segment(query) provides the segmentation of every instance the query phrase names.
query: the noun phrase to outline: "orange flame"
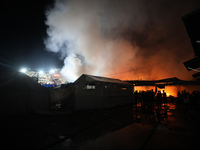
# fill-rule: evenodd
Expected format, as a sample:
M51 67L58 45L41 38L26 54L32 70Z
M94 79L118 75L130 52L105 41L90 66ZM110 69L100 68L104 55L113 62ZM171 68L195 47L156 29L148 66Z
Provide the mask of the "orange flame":
M182 86L179 85L175 86L165 86L165 89L160 89L159 88L156 90L160 90L162 93L162 90L164 90L169 98L169 96L172 96L177 97L178 91L181 91L179 92L186 90L186 92L190 92L191 93L195 90L199 89L199 86L193 86L195 85L191 86ZM153 89L154 93L155 91L155 86L135 86L134 88L135 92L136 90L139 91L145 91Z

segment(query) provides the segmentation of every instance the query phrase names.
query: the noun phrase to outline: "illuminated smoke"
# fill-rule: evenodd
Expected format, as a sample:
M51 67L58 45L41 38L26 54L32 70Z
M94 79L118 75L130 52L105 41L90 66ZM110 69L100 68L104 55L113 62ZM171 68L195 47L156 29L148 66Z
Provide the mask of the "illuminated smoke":
M182 63L193 56L192 48L189 41L184 25L180 17L197 8L194 7L200 2L193 0L189 1L183 0L178 0L172 1L166 0L158 1L154 0L149 2L145 0L56 0L52 8L48 9L46 12L46 24L48 27L47 32L48 36L45 40L45 44L48 51L62 54L60 59L64 59L64 65L61 72L66 77L68 81L73 81L79 77L82 73L112 77L123 79L154 79L171 77L176 76L182 78L187 78L191 76L187 72ZM123 74L117 74L123 72Z

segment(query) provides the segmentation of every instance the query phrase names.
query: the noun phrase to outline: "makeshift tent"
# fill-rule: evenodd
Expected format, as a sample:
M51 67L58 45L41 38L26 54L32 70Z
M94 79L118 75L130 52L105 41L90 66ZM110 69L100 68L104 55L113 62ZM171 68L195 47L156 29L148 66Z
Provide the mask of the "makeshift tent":
M45 111L49 109L49 93L48 89L42 86L23 73L17 72L7 71L9 72L1 72L0 75L0 91L1 97L0 101L1 101L0 109L1 115L24 114L28 114L31 112L39 110Z
M119 105L129 104L134 100L132 99L133 89L132 84L116 79L107 78L83 74L83 75L78 78L74 83L75 87L76 87L75 92L74 110L93 109L98 109L111 107Z
M63 111L71 111L73 110L74 102L74 94L75 88L74 84L70 83L62 85L61 86L60 88L51 89L50 92L50 106L51 110L59 110L59 109Z

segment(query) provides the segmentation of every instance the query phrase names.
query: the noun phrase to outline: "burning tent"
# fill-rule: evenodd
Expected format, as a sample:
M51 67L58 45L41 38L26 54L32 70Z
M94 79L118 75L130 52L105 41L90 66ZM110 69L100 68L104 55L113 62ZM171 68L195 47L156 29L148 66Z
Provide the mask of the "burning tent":
M112 107L119 105L129 104L131 103L133 99L132 100L133 89L132 84L116 79L107 78L103 77L89 75L83 74L74 82L76 88L75 93L74 109L77 110L92 109L96 109Z
M164 90L162 89L164 89L168 96L171 95L176 97L179 90L180 91L186 90L188 92L193 92L195 90L199 90L200 86L200 81L197 80L193 81L188 81L179 79L175 77L171 78L169 78L158 80L132 80L126 81L133 84L135 89L133 90L142 90L140 91L146 90L150 90L155 88L155 92L157 92L157 88Z
M0 109L1 115L7 115L28 114L35 111L39 110L44 111L49 110L49 93L48 89L42 86L31 79L31 78L24 74L19 72L7 71L0 73L1 78L0 79L1 84L0 85L1 102Z

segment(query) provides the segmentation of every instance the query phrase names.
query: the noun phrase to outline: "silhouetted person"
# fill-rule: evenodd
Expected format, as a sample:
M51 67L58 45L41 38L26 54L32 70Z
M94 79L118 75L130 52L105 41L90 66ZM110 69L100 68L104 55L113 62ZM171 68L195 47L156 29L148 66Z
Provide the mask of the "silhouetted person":
M192 104L194 107L195 109L197 105L197 99L198 95L196 90L195 89L192 93Z
M166 103L166 92L163 90L162 96L164 104Z
M155 93L153 92L153 88L150 92L150 96L149 94L150 100L150 106L153 107L154 105L154 99Z
M177 96L178 101L177 99L178 103L181 103L181 94L179 90Z
M143 101L143 105L145 108L148 104L148 101L147 92L143 91L142 93Z
M139 94L137 90L134 92L134 96L135 104L139 103L138 102L138 98Z
M185 104L189 103L188 96L188 94L184 89L183 94L183 100Z
M156 98L157 102L159 107L161 107L162 101L162 96L161 91L158 91Z

